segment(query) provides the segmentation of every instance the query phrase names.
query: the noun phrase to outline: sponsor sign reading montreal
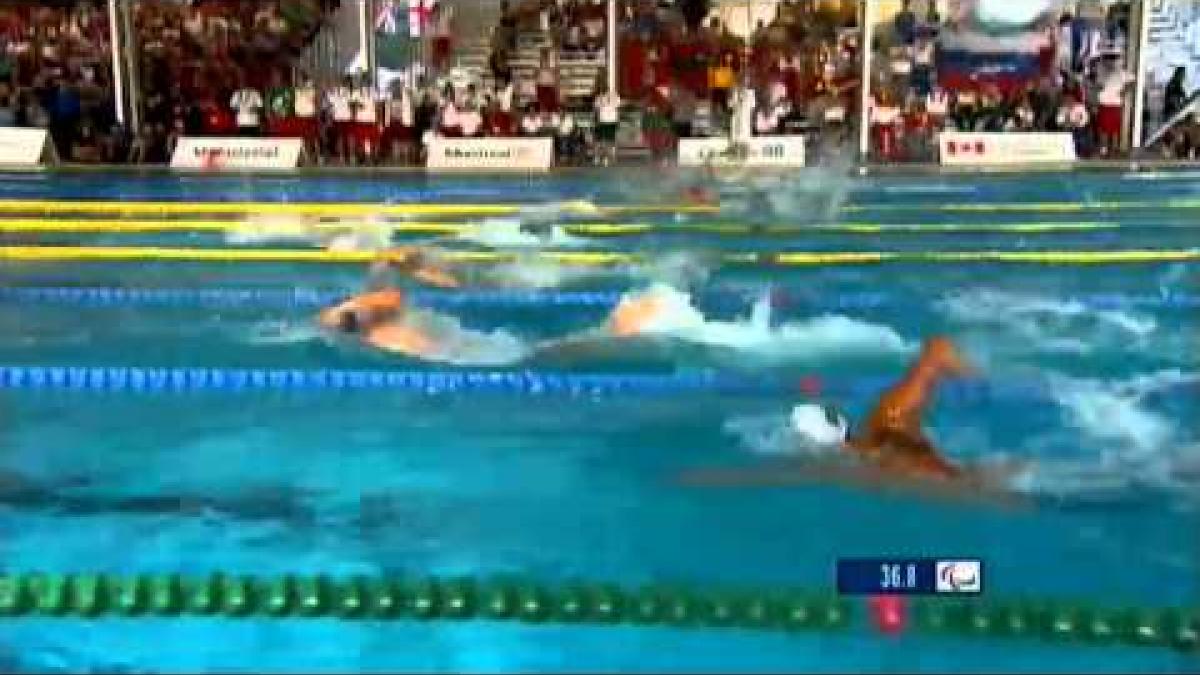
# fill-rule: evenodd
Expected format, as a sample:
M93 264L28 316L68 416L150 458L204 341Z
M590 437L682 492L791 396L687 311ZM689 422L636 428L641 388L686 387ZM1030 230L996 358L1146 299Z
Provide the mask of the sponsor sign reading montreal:
M1044 163L1067 163L1076 161L1077 157L1073 137L1068 133L1033 133L1019 132L997 133L970 133L947 132L939 134L940 163L949 166L1014 165Z
M754 167L803 167L805 162L805 136L763 136L747 139L743 144L736 144L725 138L702 138L680 139L678 146L678 162L681 166Z
M478 139L436 138L429 142L427 168L431 170L550 170L553 158L553 141L549 138L498 138Z
M179 140L172 157L171 168L223 170L264 169L289 169L298 167L303 149L303 140L295 138L255 139L249 138L224 138L220 137L204 138L183 137Z

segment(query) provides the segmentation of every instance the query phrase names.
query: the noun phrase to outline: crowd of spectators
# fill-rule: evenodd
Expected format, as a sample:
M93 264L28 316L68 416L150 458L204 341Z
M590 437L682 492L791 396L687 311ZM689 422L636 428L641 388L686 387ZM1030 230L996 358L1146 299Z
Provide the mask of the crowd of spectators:
M142 0L133 14L142 124L132 132L118 127L114 116L109 25L101 0L57 3L0 3L0 125L46 126L62 159L79 162L166 162L180 135L301 136L314 161L344 163L419 163L430 137L550 136L563 163L615 161L619 128L628 127L656 159L672 158L680 138L796 134L812 137L817 156L853 151L861 94L857 4L782 0L770 21L759 21L746 39L733 34L705 1L620 0L618 10L616 91L608 91L608 74L600 69L587 96L565 96L559 65L577 56L600 58L607 47L606 0L504 0L492 40L486 78L463 77L452 68L450 12L433 11L432 66L419 78L402 78L381 92L361 75L318 82L293 66L336 3L325 0ZM939 39L946 24L930 1L919 13L908 3L871 46L879 56L868 115L874 159L887 162L937 161L936 134L941 131L1068 131L1084 157L1112 157L1118 150L1132 77L1124 65L1128 17L1117 11L1081 32L1070 13L1046 30L1042 72L1017 86L945 84L937 68ZM1167 133L1156 147L1164 156L1200 156L1200 127L1193 118ZM511 64L523 34L545 38L532 76L517 76ZM1164 119L1181 109L1188 98L1179 75L1167 89Z
M906 0L889 31L885 31L875 48L882 62L872 86L873 100L869 113L873 156L880 161L932 161L937 158L936 133L944 131L975 132L1071 132L1081 157L1104 158L1115 156L1119 151L1126 103L1135 79L1127 67L1128 6L1111 5L1104 21L1088 21L1066 12L1042 29L1038 72L1022 80L961 82L943 86L946 79L939 76L936 56L944 23L931 2L921 18Z
M44 127L50 131L58 156L67 161L120 161L114 126L110 31L103 1L60 3L6 2L0 5L0 126Z

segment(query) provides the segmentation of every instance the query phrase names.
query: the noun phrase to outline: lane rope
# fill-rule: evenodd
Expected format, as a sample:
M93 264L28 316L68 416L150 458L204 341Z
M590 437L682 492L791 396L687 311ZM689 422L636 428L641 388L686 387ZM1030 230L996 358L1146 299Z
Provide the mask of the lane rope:
M726 587L688 587L666 583L627 588L616 584L579 581L555 584L505 577L472 578L339 576L291 574L253 575L214 572L206 575L156 574L125 575L19 572L0 575L0 618L114 619L149 618L179 620L191 617L238 619L323 619L397 621L505 621L538 624L669 626L678 629L731 629L784 632L869 630L868 612L850 599L796 588L749 589ZM948 637L1062 642L1077 646L1121 646L1171 649L1188 655L1199 649L1200 607L1105 607L1058 598L1019 599L923 597L912 599L913 629L918 633Z
M517 215L535 207L556 206L560 213L580 215L627 214L705 214L720 213L717 206L685 204L599 206L584 202L562 202L547 204L483 204L413 203L400 204L328 202L198 202L111 201L107 200L0 200L0 213L56 213L157 214L163 215L180 214L277 214L331 216L355 215L494 216Z
M973 224L966 223L920 224L850 223L767 225L731 223L681 223L668 225L633 223L570 223L561 225L563 231L574 236L607 237L683 234L723 236L781 236L815 234L873 235L878 234L1063 234L1122 230L1122 226L1115 223L1085 222L1061 223L1039 223ZM321 221L298 224L302 229L281 225L225 220L130 220L14 218L0 220L0 232L19 233L86 233L131 234L170 232L226 232L243 230L269 233L273 230L282 236L307 230L319 232L342 232L366 225L389 230L397 234L462 235L488 227L486 223L392 221L382 223L363 221L356 223Z
M23 390L156 393L281 391L287 392L320 391L392 390L432 396L461 393L498 393L534 396L598 397L634 395L656 396L689 393L711 393L721 395L758 395L780 397L790 401L802 397L800 378L753 376L711 371L671 374L619 373L598 374L571 372L496 370L386 370L91 366L58 365L46 366L0 365L0 389ZM982 381L947 381L937 394L945 400L968 404L1041 398L1049 393L1044 385L1033 382L993 383ZM875 396L895 382L897 375L830 378L822 383L822 392L841 397Z
M145 287L9 286L0 288L0 301L34 304L61 304L101 307L120 306L217 307L267 307L315 309L344 299L354 291L342 289L258 288L167 288ZM415 290L409 293L416 304L437 307L485 307L518 308L585 307L611 308L625 293L613 290L591 291L553 291L485 290L457 291ZM1097 310L1128 309L1200 309L1200 294L1166 294L1093 293L1060 297L1053 300ZM884 292L842 293L808 297L801 293L793 294L777 287L775 308L867 309L898 305L913 301L910 296ZM703 294L702 300L722 305L746 306L753 295L743 290L719 289Z
M728 264L794 266L824 266L893 263L998 263L1060 265L1125 264L1167 262L1191 262L1200 259L1200 249L1148 249L1144 250L963 251L861 252L741 252L723 254L723 261ZM366 263L378 259L378 253L367 251L331 251L321 250L140 247L10 246L0 248L0 259L27 261L137 261ZM451 251L440 255L446 261L463 264L509 263L532 258L541 261L573 266L607 266L643 262L649 259L643 255L613 251L545 251L522 253Z
M424 203L393 204L342 202L295 202L291 203L242 201L212 202L120 201L116 200L0 200L0 212L17 213L225 214L236 213L336 215L515 215L523 210L546 204L470 204ZM1175 210L1200 208L1199 199L1165 199L1156 201L1037 202L973 203L870 203L843 205L838 209L847 212L887 211L916 211L982 213L1068 213L1109 210ZM661 205L622 205L602 206L581 202L564 201L553 204L563 212L590 215L598 213L643 213L680 214L719 213L720 207L716 205L681 204Z
M908 204L880 203L845 205L840 208L845 212L896 211L922 211L976 213L1070 213L1107 210L1175 210L1200 208L1200 199L1165 199L1160 201L1110 201L1088 202L1021 202L999 203L952 203Z

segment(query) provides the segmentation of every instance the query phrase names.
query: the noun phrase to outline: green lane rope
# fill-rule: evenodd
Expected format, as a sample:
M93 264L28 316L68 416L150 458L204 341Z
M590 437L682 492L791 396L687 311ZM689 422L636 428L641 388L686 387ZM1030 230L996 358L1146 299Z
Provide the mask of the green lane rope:
M220 616L227 618L340 618L350 620L502 620L531 623L663 625L680 628L720 628L769 631L845 631L863 621L847 598L782 589L768 591L702 590L660 585L629 590L603 583L574 583L552 586L515 579L337 577L294 575L271 576L146 574L130 576L83 574L12 573L0 576L0 618L53 617L63 618ZM1079 644L1163 647L1186 652L1197 652L1200 609L1108 609L1066 602L926 597L913 600L911 629L933 635L990 638L1023 638Z
M293 576L262 577L214 574L208 576L152 575L123 576L31 573L0 576L0 617L136 617L223 616L229 618L300 618L333 617L382 620L457 620L480 619L565 623L667 625L683 628L729 628L791 630L845 630L850 624L850 603L836 597L794 593L756 594L716 592L702 593L669 586L654 586L628 592L612 585L579 583L553 587L518 580L418 579L407 580L363 577Z

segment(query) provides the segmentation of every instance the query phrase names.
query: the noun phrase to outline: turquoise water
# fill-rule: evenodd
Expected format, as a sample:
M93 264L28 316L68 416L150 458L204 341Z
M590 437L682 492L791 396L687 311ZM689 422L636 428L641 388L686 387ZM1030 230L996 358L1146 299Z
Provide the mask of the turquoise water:
M205 395L4 392L0 558L8 570L317 572L473 575L512 573L535 578L830 588L834 560L845 555L952 555L984 558L989 593L1090 599L1100 604L1196 605L1199 453L1195 424L1200 371L1195 346L1195 264L1052 267L969 263L811 268L721 268L689 286L708 323L683 338L625 345L570 359L538 351L536 346L601 322L603 306L436 306L486 336L483 352L513 356L501 369L624 373L718 370L763 377L819 376L832 402L856 419L869 407L874 392L842 384L895 377L928 334L951 334L997 386L1021 387L1015 395L940 400L929 422L938 441L955 459L1032 458L1038 468L1020 485L1034 505L1019 511L833 486L718 490L683 486L678 476L703 467L749 468L780 460L784 418L794 401L773 396L691 393L655 398L519 398L483 393L435 396L396 392ZM299 622L19 622L0 630L0 665L11 671L141 671L282 669L834 671L838 670L1191 671L1195 662L1165 651L899 637L788 635L638 629ZM1047 234L801 234L743 237L666 234L570 242L571 246L663 252L729 250L1049 250L1195 248L1195 209L1171 207L1197 194L1195 175L1050 174L1033 177L919 177L852 180L810 173L787 181L724 185L721 216L626 216L619 221L670 225L718 222L919 224L1100 223L1116 229ZM217 307L181 300L170 305L39 300L0 294L0 364L328 368L426 368L326 342L308 328L313 302L247 302ZM3 199L348 201L545 204L582 198L602 205L672 203L682 178L590 175L540 179L285 179L13 177L0 181ZM185 263L119 264L5 263L5 287L355 290L362 270L345 266ZM661 269L581 276L541 270L541 290L636 291ZM219 246L220 235L37 235L38 242ZM1098 208L1075 212L956 212L954 204L1157 202L1162 208ZM518 275L480 268L469 273L476 284L513 283ZM774 299L766 326L749 318L769 288ZM450 247L481 248L479 241L441 241Z

